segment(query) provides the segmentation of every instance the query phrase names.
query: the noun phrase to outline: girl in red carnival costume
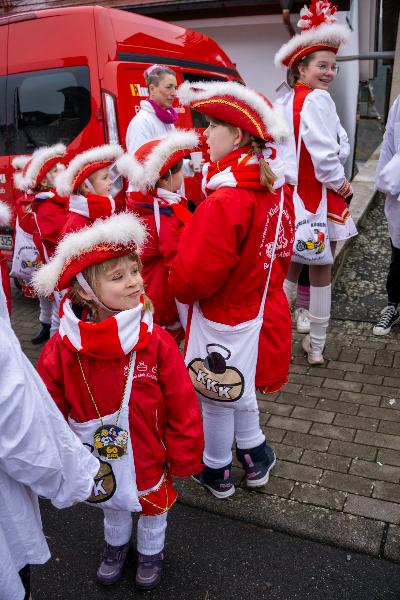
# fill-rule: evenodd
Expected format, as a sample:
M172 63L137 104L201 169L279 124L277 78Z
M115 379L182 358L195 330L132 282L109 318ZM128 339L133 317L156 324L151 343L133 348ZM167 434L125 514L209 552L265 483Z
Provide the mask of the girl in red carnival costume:
M117 144L109 144L92 148L77 155L70 161L66 169L58 174L55 180L56 190L59 195L67 198L67 208L68 212L64 227L61 232L61 238L67 234L80 229L92 223L98 218L106 218L117 212L115 202L111 194L112 184L110 169L117 158L123 154L122 148Z
M168 279L170 266L177 253L180 236L191 215L187 207L187 200L179 194L183 181L183 158L198 146L199 140L195 131L184 131L174 130L162 137L148 142L139 147L132 158L128 153L117 161L117 168L121 174L127 177L130 186L141 191L127 193L126 206L129 210L140 216L145 224L148 232L147 240L142 250L141 257L143 268L142 274L146 290L154 306L154 320L168 331L179 343L184 337L184 329L186 325L187 307L177 302L169 289Z
M291 139L285 150L286 181L295 187L294 198L296 217L296 238L292 263L284 286L289 302L291 302L303 264L309 264L310 285L310 334L303 339L303 348L311 365L324 364L323 352L326 340L326 333L330 318L331 298L331 272L336 241L346 239L358 233L349 212L348 205L352 196L352 189L346 178L340 156L340 144L337 137L341 127L334 103L328 91L337 73L336 54L347 38L349 31L347 27L336 23L335 9L328 0L313 0L310 6L302 8L298 25L303 30L283 46L275 56L275 65L289 67L293 81L293 89L280 99L292 131Z
M280 141L287 133L287 126L266 98L237 82L193 83L186 82L177 90L181 103L205 114L211 123L205 133L211 160L203 170L207 198L198 208L182 233L178 254L171 267L170 286L177 300L191 305L188 321L185 361L202 405L205 440L203 459L206 466L195 478L218 498L226 498L236 492L230 475L232 459L231 444L236 438L237 456L245 469L247 485L253 488L265 485L275 461L275 455L260 427L255 385L257 358L268 360L268 356L260 357L258 349L260 333L268 303L267 292L273 292L275 302L280 303L290 320L289 308L281 285L290 260L293 238L293 215L290 192L284 185L283 166L277 155L274 141ZM272 295L269 309L272 320L275 313ZM271 276L271 263L279 273Z
M33 196L31 208L35 222L35 228L33 232L33 239L42 263L46 264L50 259L60 238L67 214L66 205L66 199L58 195L54 186L54 178L60 170L64 168L62 162L66 153L66 147L60 143L49 147L43 147L36 149L21 172L15 173L14 180L18 189ZM60 297L56 292L52 305L50 335L57 331L59 323L58 312Z
M144 589L153 588L160 581L164 556L163 551L168 511L177 499L170 476L187 477L198 471L203 443L201 418L196 397L179 350L169 334L153 323L151 303L144 293L139 253L146 237L144 225L132 213L119 213L107 219L98 219L90 226L69 234L61 241L52 260L35 274L34 283L39 294L49 295L55 290L72 289L63 299L60 309L60 330L47 344L39 358L38 370L55 402L81 440L102 460L104 472L90 501L104 509L105 547L97 573L97 580L106 585L114 583L120 578L130 543L132 528L132 512L141 512L138 524L137 545L138 551L137 586Z

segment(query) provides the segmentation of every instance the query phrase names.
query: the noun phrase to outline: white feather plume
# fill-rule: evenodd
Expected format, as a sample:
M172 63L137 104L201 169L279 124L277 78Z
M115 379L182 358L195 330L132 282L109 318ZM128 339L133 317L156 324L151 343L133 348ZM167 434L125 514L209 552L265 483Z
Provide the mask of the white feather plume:
M11 210L9 206L4 202L0 201L0 226L8 226L11 221Z

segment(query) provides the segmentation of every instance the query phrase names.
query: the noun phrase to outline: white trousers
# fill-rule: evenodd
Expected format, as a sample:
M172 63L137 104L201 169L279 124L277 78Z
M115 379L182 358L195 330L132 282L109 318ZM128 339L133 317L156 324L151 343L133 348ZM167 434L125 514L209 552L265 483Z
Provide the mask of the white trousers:
M227 466L232 460L232 445L235 437L236 439L237 447L241 449L248 449L256 447L264 442L265 436L260 427L258 408L251 410L240 410L215 403L207 402L203 402L202 405L205 446L203 458L205 464L210 468L217 469Z
M168 513L166 512L160 515L154 516L150 516L140 515L137 527L137 549L141 554L148 555L153 555L162 551L164 547ZM126 544L130 541L132 533L132 513L129 511L120 511L104 508L104 530L106 542L114 546L120 546Z
M39 320L39 321L44 324L49 324L51 323L52 311L52 305L55 304L46 298L42 297L39 300L40 307Z

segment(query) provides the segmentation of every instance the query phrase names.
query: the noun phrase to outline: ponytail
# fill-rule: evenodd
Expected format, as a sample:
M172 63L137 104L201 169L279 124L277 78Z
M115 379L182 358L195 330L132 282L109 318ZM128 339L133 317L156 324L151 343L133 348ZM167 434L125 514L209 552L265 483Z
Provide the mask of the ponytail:
M251 135L250 141L253 155L259 159L260 177L260 183L266 187L267 187L270 192L275 193L274 188L274 184L277 179L277 177L273 172L268 162L264 159L263 155L263 151L264 141Z

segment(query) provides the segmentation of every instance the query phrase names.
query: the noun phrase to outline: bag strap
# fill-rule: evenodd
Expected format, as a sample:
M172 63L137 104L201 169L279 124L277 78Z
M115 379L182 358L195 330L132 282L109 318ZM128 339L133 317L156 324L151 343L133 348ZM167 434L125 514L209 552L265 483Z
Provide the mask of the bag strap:
M122 404L121 408L128 405L129 403L133 381L133 377L134 373L136 358L136 352L134 352L127 377L127 380L123 398L122 400Z
M259 317L263 316L267 295L273 265L280 229L282 218L284 202L284 189L282 185L281 190L281 195L279 208L279 212L276 229L274 242L272 250L271 257L266 283L263 294L258 315Z
M153 205L155 222L158 236L159 236L160 232L160 210L158 200L155 196L154 198Z
M47 251L44 244L42 240L42 236L40 228L37 220L37 216L35 212L33 210L33 215L35 220L36 226L38 230L41 241L43 252L46 262L47 263L50 261Z

